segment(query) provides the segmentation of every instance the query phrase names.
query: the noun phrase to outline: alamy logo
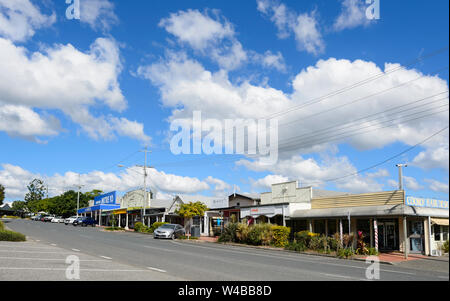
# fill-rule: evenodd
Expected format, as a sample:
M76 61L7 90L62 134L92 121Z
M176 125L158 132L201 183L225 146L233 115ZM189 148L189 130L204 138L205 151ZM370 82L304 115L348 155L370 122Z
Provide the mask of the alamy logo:
M380 266L379 257L377 256L370 256L366 258L366 263L369 264L369 267L367 267L366 272L366 278L369 280L379 280L380 278Z
M65 272L65 275L68 280L79 280L80 278L80 260L78 256L74 255L71 255L66 257L66 264L69 264Z
M259 158L259 163L265 165L275 164L278 159L278 119L272 119L268 120L264 119L255 120L251 119L226 119L222 121L215 119L202 120L202 116L200 111L194 111L192 121L187 119L177 119L171 122L170 131L178 132L172 138L170 144L171 152L176 155L183 154L204 154L208 155L235 154L253 156ZM191 147L191 138L192 140L192 150Z
M380 19L380 0L366 0L366 4L370 4L369 5L366 10L366 15L367 19L372 20L376 20Z
M70 4L69 5L66 10L66 18L70 20L76 19L79 20L80 18L80 0L66 0L66 4Z

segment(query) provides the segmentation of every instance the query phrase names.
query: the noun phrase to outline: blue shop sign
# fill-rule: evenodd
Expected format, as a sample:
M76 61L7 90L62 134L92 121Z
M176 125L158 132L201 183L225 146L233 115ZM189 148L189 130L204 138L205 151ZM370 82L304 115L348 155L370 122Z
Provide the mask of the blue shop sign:
M108 193L98 196L94 198L94 205L111 204L116 204L116 191L115 191Z
M445 209L449 210L449 201L447 200L440 200L424 198L419 198L411 196L408 196L405 201L405 204L409 206L420 207L432 208Z

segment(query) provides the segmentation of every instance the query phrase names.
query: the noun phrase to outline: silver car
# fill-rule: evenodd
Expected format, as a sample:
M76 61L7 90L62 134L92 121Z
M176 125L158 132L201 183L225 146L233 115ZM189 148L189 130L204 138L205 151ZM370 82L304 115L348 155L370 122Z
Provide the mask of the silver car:
M154 231L153 235L155 239L159 238L163 238L174 239L178 237L183 236L185 235L185 231L184 227L178 224L164 224L158 228Z

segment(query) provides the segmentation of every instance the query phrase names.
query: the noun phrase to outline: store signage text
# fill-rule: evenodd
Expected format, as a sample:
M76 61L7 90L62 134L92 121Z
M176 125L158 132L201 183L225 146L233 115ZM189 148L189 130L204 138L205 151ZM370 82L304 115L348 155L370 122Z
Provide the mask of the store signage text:
M422 198L418 198L410 196L406 198L406 205L410 206L419 207L434 208L445 209L449 209L449 201L447 200L426 199Z
M116 192L114 191L112 192L98 196L94 198L94 205L112 204L116 204Z

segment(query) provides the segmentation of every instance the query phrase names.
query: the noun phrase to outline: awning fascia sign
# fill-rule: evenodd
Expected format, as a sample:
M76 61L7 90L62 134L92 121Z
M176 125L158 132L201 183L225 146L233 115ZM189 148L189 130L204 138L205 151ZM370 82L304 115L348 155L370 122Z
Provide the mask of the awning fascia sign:
M441 209L449 209L449 201L447 200L439 200L427 198L420 198L411 196L407 196L405 200L405 205L409 206L418 207L432 208Z
M431 218L431 223L434 224L444 226L449 226L449 219L439 218Z
M127 213L127 209L125 208L123 209L118 209L113 211L114 215L125 214Z

